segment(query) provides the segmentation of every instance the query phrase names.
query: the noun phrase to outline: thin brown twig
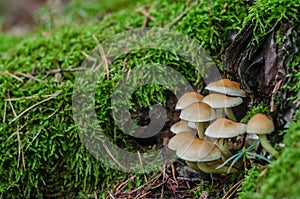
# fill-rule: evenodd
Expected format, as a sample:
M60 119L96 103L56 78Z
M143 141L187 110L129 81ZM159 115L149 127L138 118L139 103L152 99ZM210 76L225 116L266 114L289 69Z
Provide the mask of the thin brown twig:
M22 157L22 162L24 170L25 172L26 170L25 159L23 149L21 140L20 133L19 134L20 129L21 128L17 127L18 128L17 132L18 148L18 162L17 167L18 169L20 164L20 160Z
M24 154L23 147L20 137L20 135L18 132L19 139L19 141L20 139L19 144L21 148L22 162L24 170L25 172L26 170L25 158Z
M40 129L37 134L33 137L32 141L28 144L25 150L25 151L30 147L28 146L32 146L31 145L35 140L41 132L42 129Z
M43 103L50 100L55 97L59 95L61 92L57 92L59 93L54 94L50 97L43 100L33 105L26 109L17 116L11 121L8 123L10 124L17 120L23 115L30 110L35 107L38 106Z
M152 17L152 21L155 21L155 18L150 15L150 13L152 9L157 3L155 0L154 2L152 2L149 9L148 10L147 12L145 8L147 6L143 6L137 10L137 11L142 13L144 16L144 18L142 28L145 28L147 26L148 20L149 19L151 20Z
M9 98L3 100L5 101L16 101L24 99L29 99L41 97L50 97L54 95L52 94L48 94L50 95L44 95L38 96L40 95L34 95L25 97L15 98Z
M11 73L7 71L5 71L4 74L7 74L13 78L21 82L22 83L24 83L24 80Z
M16 134L17 134L18 144L18 163L17 168L19 168L20 161L21 155L22 154L22 161L24 169L24 171L26 171L26 167L25 162L24 153L22 149L22 153L21 152L22 143L21 142L19 131L27 125L25 123L20 129L18 125L17 127L17 131L10 136L7 140L6 142ZM10 100L9 102L10 106L15 117L17 117L17 115L11 102ZM8 93L8 98L10 98L9 91Z
M124 171L126 171L126 169L121 163L117 161L110 151L106 144L107 143L103 143L103 145L105 149L108 154L119 167Z
M137 199L143 198L150 193L152 192L149 191L137 197Z
M114 199L115 199L115 198L110 191L108 191L111 198Z
M51 114L45 119L48 119L52 117L52 116L56 114L61 107L63 103L63 101L61 101L58 108Z
M144 184L129 192L128 194L130 195L138 191L150 183L151 183L156 180L161 176L161 173L155 177L148 182L149 183L144 183Z
M94 68L96 66L97 60L97 59L89 55L83 51L80 52L89 60L93 61L94 62L92 67L90 68Z
M43 82L43 81L35 77L34 77L30 74L25 74L20 72L16 72L16 74L20 75L27 78L31 79L38 82Z
M19 126L17 132L18 147L18 161L17 168L19 168L20 163L21 149L21 143L19 131Z
M164 191L164 185L162 185L161 193L160 198L161 199L163 199Z
M10 100L9 102L10 106L12 110L14 116L16 117L16 115L17 115L13 106ZM8 98L10 98L9 92L8 94Z
M97 199L98 199L97 193L98 192L94 191L94 198Z
M7 138L6 142L8 142L13 136L17 134L17 132L23 129L27 124L25 123L24 125L19 128L18 126L18 130L13 133Z
M225 194L222 198L223 199L229 199L234 195L237 190L241 185L244 179L241 179L241 180L232 186Z
M120 183L116 189L116 194L117 194L125 188L136 176L136 174L132 176L125 181L121 183Z
M198 178L194 178L180 177L181 176L177 177L178 180L187 181L195 182L198 181L203 181L203 179Z
M184 16L188 13L193 6L197 5L197 1L196 1L192 3L191 6L188 7L183 11L184 12L179 15L167 25L167 29L168 27L169 29L174 25Z
M178 182L176 177L175 172L174 164L171 164L171 167L172 175L174 179L177 186L178 186Z
M155 22L157 20L152 16L151 16L149 12L146 10L146 6L143 6L139 8L138 7L137 12L139 12L145 16L146 18L150 19L150 20Z
M141 169L144 174L144 178L146 182L147 184L148 182L148 180L145 174L145 171L143 165L141 156L138 150L137 152L138 156Z
M92 36L97 45L97 46L99 50L99 52L102 58L102 60L104 63L104 67L107 79L109 79L109 75L110 77L109 73L108 62L106 55L102 46L99 41L94 34Z
M3 122L2 120L3 124L6 122L6 117L7 105L7 101L5 101L4 106L3 120Z
M46 75L59 73L74 72L85 71L86 69L87 68L83 68L79 67L79 68L63 69L56 69L44 71L39 72L35 72L31 74L33 76L41 74L46 74Z

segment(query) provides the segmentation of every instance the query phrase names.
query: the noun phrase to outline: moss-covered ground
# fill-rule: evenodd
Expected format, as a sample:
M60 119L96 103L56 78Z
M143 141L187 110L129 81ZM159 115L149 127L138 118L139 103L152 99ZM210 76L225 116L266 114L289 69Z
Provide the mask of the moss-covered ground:
M155 178L158 173L138 174L134 175L106 167L89 154L81 142L75 126L72 111L72 99L75 77L78 72L71 69L79 69L85 57L82 52L89 53L96 45L92 35L96 35L100 42L116 34L132 28L151 27L169 27L190 37L199 43L211 56L222 71L222 57L232 41L230 36L237 34L250 22L254 24L253 41L248 45L255 45L276 27L291 21L296 30L300 25L298 12L300 5L300 1L280 0L269 1L261 0L255 2L235 0L229 2L224 0L208 1L194 1L144 0L134 6L132 0L122 4L124 8L117 8L120 4L107 4L113 7L113 13L105 12L100 19L94 16L97 12L89 6L81 12L75 12L76 5L67 12L68 22L57 26L45 23L45 27L39 28L26 36L18 37L0 33L0 113L1 117L0 134L0 198L96 198L105 198L115 191L116 185L130 179L123 191L137 189L134 194L141 190L140 186ZM299 143L300 129L299 94L300 90L299 53L290 54L292 60L288 63L289 71L281 87L281 91L288 91L289 95L277 100L286 100L295 111L292 119L285 129L278 132L284 136L284 147L276 147L282 151L280 158L269 165L255 165L249 170L238 192L238 196L242 198L296 198L300 195L299 186L300 152ZM181 73L193 85L200 89L204 86L198 82L197 71L191 70L189 63L171 53L152 49L153 50L133 52L124 58L117 59L108 69L114 69L110 79L101 79L96 90L96 107L97 117L102 127L113 142L129 150L146 150L132 138L121 131L113 121L110 104L113 89L121 77L124 64L130 69L141 63L161 63L172 67ZM206 193L209 198L222 198L225 193L222 188L228 189L241 181L241 175L228 177L223 183L231 183L225 186L215 186L210 182L203 181L186 191L190 197L204 197ZM145 107L157 102L166 103L165 91L160 87L150 86L135 92L132 103ZM249 107L262 106L255 111L269 110L268 104L257 103ZM151 189L153 198L164 195L160 186L158 191ZM153 19L135 10L144 6ZM293 32L293 40L299 47L299 33ZM277 44L284 41L279 32ZM176 188L169 196L174 198ZM166 172L172 175L171 168ZM80 14L74 18L74 13Z

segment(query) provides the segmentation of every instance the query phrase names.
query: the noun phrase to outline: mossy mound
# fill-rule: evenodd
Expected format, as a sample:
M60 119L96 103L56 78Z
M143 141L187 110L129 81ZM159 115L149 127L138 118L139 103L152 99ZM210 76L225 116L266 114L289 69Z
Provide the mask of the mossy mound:
M106 195L104 188L110 187L117 181L122 181L128 174L107 168L95 160L84 148L77 133L72 114L72 103L73 85L76 72L53 72L53 70L67 70L80 67L85 57L81 52L90 52L96 45L91 34L95 34L100 42L118 33L129 29L142 27L145 16L138 12L132 13L132 9L125 9L105 16L102 20L78 26L66 25L37 33L30 39L25 39L16 44L14 39L6 41L8 47L4 47L5 52L0 59L0 68L2 72L0 78L1 99L0 106L0 114L3 118L3 124L0 128L2 134L1 138L0 173L0 196L4 198L24 198L93 197L95 189L102 198ZM229 4L224 1L216 1L212 3L200 2L194 5L188 2L184 3L169 1L156 1L151 10L151 14L156 21L148 21L148 26L160 26L165 27L188 8L190 9L172 28L189 36L198 41L217 61L230 41L227 31L239 31L242 19L246 16L247 6L237 0ZM120 77L122 66L121 60L117 60L111 67L117 70L110 75L116 74L109 80L104 80L99 85L96 92L96 103L97 115L102 127L115 143L125 146L129 150L133 148L130 144L130 139L113 123L109 102L114 87ZM151 50L142 52L134 52L127 56L129 69L140 63L157 62L171 66L182 73L193 85L197 79L197 73L193 70L189 70L190 64L168 52ZM148 106L154 102L165 103L164 89L158 88L155 93L152 86L135 94L134 102L143 106ZM138 7L145 4L147 8L151 7L150 1L143 1ZM147 58L141 61L140 55Z
M225 54L225 50L231 43L231 36L240 31L249 23L254 23L253 36L249 45L256 45L258 41L279 26L289 21L298 22L297 8L299 8L299 1L277 0L272 2L266 1L259 1L254 5L236 0L229 2L221 0L214 1L180 2L158 0L154 2L147 0L139 3L136 8L144 5L154 19L150 19L139 12L132 12L133 8L121 10L107 15L99 21L95 21L82 25L65 25L34 34L34 38L25 39L16 44L20 40L13 37L5 42L0 59L0 97L0 114L3 118L0 130L2 134L0 148L0 198L94 198L94 191L102 198L106 197L108 188L113 188L113 184L124 180L130 175L106 167L91 156L81 143L74 123L72 111L72 98L75 78L77 73L69 70L79 68L85 58L82 52L89 53L96 45L91 34L94 34L100 42L118 33L134 28L140 28L145 26L156 27L169 27L186 35L198 42L213 58L221 69L221 56ZM147 50L143 49L131 53L114 61L109 69L113 71L110 79L101 79L96 90L96 107L97 117L101 126L113 142L129 150L135 150L137 146L131 144L135 141L119 129L113 121L110 104L113 89L122 76L125 62L127 70L140 64L151 63L159 63L172 67L183 75L191 84L201 88L197 71L191 69L190 63L183 59L169 52L153 49ZM243 185L241 196L253 193L258 188L258 196L267 195L271 198L277 196L275 192L280 192L282 197L290 196L292 198L299 195L297 180L299 176L295 173L299 165L295 160L299 155L297 148L299 136L299 113L295 120L286 132L285 141L286 146L282 151L282 156L270 166L269 170L262 178L254 179L260 174L260 170L253 170ZM137 105L148 107L153 104L166 102L165 89L154 85L150 85L136 91L133 97L132 106ZM291 108L299 102L299 61L294 61L290 66L289 74L284 83L283 91L287 90L298 95L290 97ZM278 43L285 41L279 32L276 38ZM139 186L143 178L138 178L135 185ZM290 192L285 191L286 187L293 187ZM300 38L294 32L293 38ZM258 186L250 186L257 182ZM284 175L277 175L281 171ZM174 20L179 16L179 20Z

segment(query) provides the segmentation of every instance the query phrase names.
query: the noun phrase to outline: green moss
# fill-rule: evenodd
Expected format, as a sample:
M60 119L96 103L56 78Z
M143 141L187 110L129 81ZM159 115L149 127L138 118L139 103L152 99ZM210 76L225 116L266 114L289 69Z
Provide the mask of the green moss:
M258 188L259 183L258 185L259 175L260 175L262 171L260 167L255 166L248 170L247 174L244 178L241 188L239 188L238 193L239 198L244 199L248 198L251 199L256 198L256 195L258 194L255 193Z
M0 44L1 42L0 48L0 56L2 56L1 54L5 54L8 50L18 45L18 44L21 39L21 38L9 34L1 33L0 36Z
M271 32L275 28L279 25L289 21L299 21L299 16L298 12L300 7L300 1L298 0L295 1L291 0L273 0L275 1L257 0L254 5L249 8L249 13L245 19L243 23L244 27L248 23L254 23L255 25L253 32L254 36L253 42L258 43L261 38Z

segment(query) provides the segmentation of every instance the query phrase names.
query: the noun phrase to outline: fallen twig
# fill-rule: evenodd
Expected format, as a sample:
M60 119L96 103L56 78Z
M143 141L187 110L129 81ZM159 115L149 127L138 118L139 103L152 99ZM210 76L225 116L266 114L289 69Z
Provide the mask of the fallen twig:
M168 27L169 29L175 24L184 16L188 13L193 6L197 5L197 1L194 2L190 4L192 5L188 7L184 10L184 12L179 15L167 25L167 29Z
M2 120L3 124L6 122L6 117L7 105L7 101L5 101L4 106L3 120L3 122Z
M102 46L99 41L94 34L92 36L97 45L100 54L103 62L104 62L104 67L107 79L109 79L109 74L108 61L106 55Z
M98 199L97 193L98 192L94 191L94 198L97 199Z
M46 74L46 75L59 73L74 72L84 71L87 69L85 68L73 68L69 69L56 69L44 71L39 72L35 72L30 75L35 76L41 74Z
M8 123L10 124L17 120L23 115L30 110L35 107L38 106L43 103L50 100L55 97L59 95L61 92L57 92L59 93L54 94L50 97L39 102L33 105L26 109L17 116L11 121Z
M145 174L145 172L142 161L141 156L138 150L137 152L138 156L141 169L144 174L144 178L147 183L148 181L148 180Z
M61 101L58 108L51 114L45 119L47 119L51 118L54 114L55 116L55 112L56 114L61 107L63 103L63 101Z
M144 15L144 16L152 21L156 21L156 19L152 16L150 14L146 9L146 6L143 6L139 8L138 7L137 12L139 12Z
M117 194L125 188L131 181L135 179L136 175L132 176L126 180L126 181L119 184L116 189L116 194Z
M126 169L122 164L117 161L110 151L106 144L107 143L103 143L103 145L105 149L108 154L119 167L124 171L126 171Z
M230 188L225 194L222 198L223 199L230 199L235 193L241 185L244 179L242 179L239 181Z
M18 130L13 133L7 138L6 142L8 142L12 137L18 133L18 131L22 130L26 125L26 122L24 125L19 128L18 126Z
M7 71L3 71L5 72L2 74L7 74L13 78L19 81L23 84L24 82L24 80L11 73Z
M172 175L174 180L175 180L176 185L178 186L178 182L175 174L175 169L173 164L171 164Z
M40 95L42 96L36 95L31 96L16 98L9 98L3 100L5 101L16 101L24 99L29 99L41 97L50 97L54 95L52 94L48 95Z
M178 180L185 181L197 182L198 181L203 181L203 179L197 178L193 178L181 177L177 177Z
M25 74L20 72L16 72L16 74L23 76L30 79L34 80L38 82L43 82L43 81L39 79L34 77L30 74Z
M33 137L32 141L28 144L25 150L26 151L29 147L29 145L30 147L32 143L33 143L40 133L42 129L40 129L37 134Z

